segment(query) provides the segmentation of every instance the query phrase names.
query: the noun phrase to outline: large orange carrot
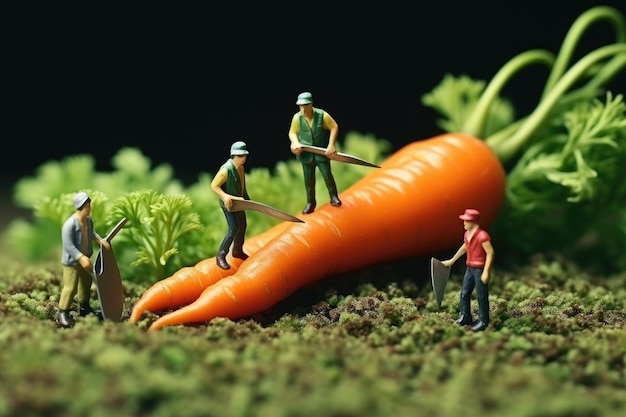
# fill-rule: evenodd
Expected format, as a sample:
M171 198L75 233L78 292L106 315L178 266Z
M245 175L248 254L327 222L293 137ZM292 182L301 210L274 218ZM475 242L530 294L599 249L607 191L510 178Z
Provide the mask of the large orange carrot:
M488 225L494 220L503 200L505 185L505 172L497 157L484 142L465 134L447 134L407 145L388 158L380 168L372 171L341 194L342 207L333 207L327 204L305 218L306 223L291 223L283 231L243 262L236 273L207 287L196 301L161 317L151 324L149 330L155 330L166 326L209 321L215 317L242 318L264 311L309 283L334 275L386 261L435 253L458 245L461 230L458 217L467 207L481 210L481 224Z
M131 322L136 323L145 311L157 312L182 306L189 304L196 300L203 290L221 279L234 274L242 263L241 259L228 256L228 261L231 266L229 270L222 269L217 266L215 257L208 258L199 262L194 266L184 267L171 276L157 282L148 289L133 307L130 318ZM245 240L244 251L250 255L255 253L271 239L282 232L286 227L287 223L280 223L260 234Z

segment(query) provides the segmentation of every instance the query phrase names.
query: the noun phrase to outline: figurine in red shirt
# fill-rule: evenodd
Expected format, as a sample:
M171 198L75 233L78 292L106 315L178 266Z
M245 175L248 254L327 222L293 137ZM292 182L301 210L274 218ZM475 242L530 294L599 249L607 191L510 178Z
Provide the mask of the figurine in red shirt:
M455 321L461 325L473 325L470 307L470 299L473 291L476 287L479 310L479 322L472 327L472 331L483 331L489 326L489 302L488 285L490 278L490 272L495 253L490 236L487 231L481 228L479 224L480 212L475 209L467 209L459 217L463 222L465 231L463 243L452 258L442 262L445 266L450 267L463 255L467 254L466 264L467 268L464 276L460 298L460 317Z

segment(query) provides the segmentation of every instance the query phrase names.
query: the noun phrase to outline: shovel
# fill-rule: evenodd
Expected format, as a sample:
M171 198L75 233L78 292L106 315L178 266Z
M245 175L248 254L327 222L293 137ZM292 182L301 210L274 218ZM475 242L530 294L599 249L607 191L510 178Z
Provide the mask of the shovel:
M296 217L285 212L265 204L256 201L250 200L243 200L233 199L231 209L228 211L234 212L248 210L254 210L270 216L281 220L301 223L305 222L297 217Z
M122 318L125 297L124 294L120 272L117 264L112 245L110 250L104 250L101 246L93 266L93 275L100 303L103 319L108 319L116 322L120 322ZM127 218L123 218L117 224L103 239L110 243L113 238L119 232L126 222Z
M339 152L335 154L331 155L326 155L326 148L308 145L302 145L301 147L303 151L326 156L328 158L335 161L353 164L371 167L380 168L380 166L360 158L352 155Z
M441 308L441 305L450 273L451 269L445 266L442 262L437 259L433 257L431 260L431 275L432 285L435 296L437 303L438 308Z

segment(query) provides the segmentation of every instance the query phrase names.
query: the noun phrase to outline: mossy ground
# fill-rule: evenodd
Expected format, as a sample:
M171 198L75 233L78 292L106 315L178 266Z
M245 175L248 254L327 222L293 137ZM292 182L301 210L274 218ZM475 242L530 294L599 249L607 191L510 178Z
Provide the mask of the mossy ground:
M55 324L61 269L56 263L26 266L11 258L0 261L0 344L0 416L217 416L221 417L284 416L495 416L527 417L542 416L622 416L626 405L626 330L626 274L601 276L580 270L571 261L540 255L524 266L496 270L491 287L491 329L479 334L455 324L463 265L455 265L441 310L433 300L425 260L414 260L376 267L329 279L297 293L272 310L245 320L216 319L207 324L168 327L152 333L145 330L156 316L146 313L138 323L99 321L93 316L78 319L73 329L61 329ZM146 288L125 284L128 312ZM92 303L97 308L95 292Z

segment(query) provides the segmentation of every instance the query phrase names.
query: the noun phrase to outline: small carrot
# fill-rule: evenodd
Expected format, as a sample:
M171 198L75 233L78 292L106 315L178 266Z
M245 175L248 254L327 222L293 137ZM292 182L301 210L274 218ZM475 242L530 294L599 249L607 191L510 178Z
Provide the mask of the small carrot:
M306 223L290 224L280 233L241 264L236 273L207 287L194 302L159 318L148 329L153 330L172 325L208 321L216 317L241 318L266 310L304 286L322 278L343 273L380 262L422 255L447 249L458 242L458 215L467 207L474 207L480 210L487 225L494 220L504 196L505 172L497 157L484 142L466 134L448 134L407 145L386 160L379 169L372 171L341 194L342 208L331 207L327 204L306 217Z
M241 259L232 257L228 254L227 259L232 269L225 270L217 266L215 257L205 259L192 266L184 267L168 278L158 281L147 290L133 307L130 318L131 322L136 323L145 311L157 312L178 307L189 304L196 300L202 291L219 280L235 273L243 262ZM287 227L288 222L276 224L277 225L260 234L246 240L244 247L246 253L253 254L275 236L281 233Z

